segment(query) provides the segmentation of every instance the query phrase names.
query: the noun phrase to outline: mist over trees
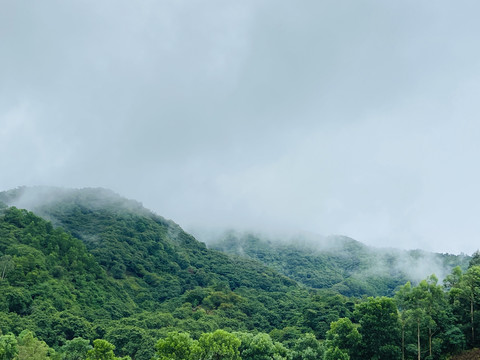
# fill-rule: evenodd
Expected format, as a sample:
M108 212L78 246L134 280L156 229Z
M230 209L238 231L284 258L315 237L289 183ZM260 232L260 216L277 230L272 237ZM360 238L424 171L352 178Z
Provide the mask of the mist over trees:
M48 202L37 196L33 212L11 206L22 191L0 193L0 289L0 359L295 359L441 359L480 346L480 295L480 268L478 251L471 258L438 254L436 258L449 272L442 281L432 274L420 280L406 280L407 275L393 270L389 275L372 273L371 264L380 259L395 265L392 253L372 253L361 244L345 238L327 251L312 252L309 247L266 243L260 238L251 238L237 243L229 237L223 245L227 254L209 248L181 229L178 225L108 191L97 189L71 191L61 190L57 198L49 192ZM243 256L233 249L243 246ZM330 280L319 284L322 276Z

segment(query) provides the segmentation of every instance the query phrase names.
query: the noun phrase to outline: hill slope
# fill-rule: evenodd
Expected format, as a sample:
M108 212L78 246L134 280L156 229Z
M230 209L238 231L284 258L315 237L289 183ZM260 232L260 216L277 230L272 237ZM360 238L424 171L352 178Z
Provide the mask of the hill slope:
M68 190L51 188L22 188L0 194L0 201L32 210L36 214L14 207L4 208L0 214L1 236L0 258L13 260L13 270L0 280L6 306L2 310L1 330L5 333L12 331L18 333L22 327L36 331L39 338L52 346L59 346L76 336L88 338L104 337L121 348L130 348L122 342L135 342L130 347L138 349L143 342L150 345L142 347L154 350L153 341L174 329L189 331L194 336L217 329L268 331L292 326L306 332L312 330L305 319L306 310L316 306L320 302L290 279L254 260L234 257L209 249L175 224L143 208L139 203L125 199L107 190L101 189ZM329 319L347 314L348 309L343 306L348 300L337 298L340 308ZM122 333L140 333L140 340L133 338L118 340ZM328 327L326 320L324 326L314 330L322 337ZM152 352L140 356L135 352L137 358L151 359ZM82 324L82 326L60 326L59 323ZM40 215L53 223L46 221L34 214Z
M251 235L227 234L217 246L229 254L210 249L173 223L145 209L137 202L125 199L108 190L95 189L20 188L0 194L0 329L2 333L14 332L17 336L23 328L31 330L42 340L57 349L75 337L81 336L89 340L103 338L115 344L118 356L128 355L135 359L146 360L154 357L155 341L173 331L188 331L196 340L204 333L220 329L232 331L268 332L274 340L293 347L305 333L312 332L319 339L324 338L331 323L342 317L355 318L354 309L358 299L346 297L340 294L357 295L390 293L403 274L399 272L396 264L406 259L391 252L375 252L354 240L342 237L324 240L321 248L303 240L294 244L277 242ZM452 266L464 260L460 257L437 255L442 266ZM419 251L407 254L413 259L419 264L427 258Z
M0 210L0 266L2 270L0 279L1 329L4 333L11 331L17 332L23 328L35 328L39 336L52 345L57 345L74 336L93 337L94 333L92 322L99 320L121 318L132 314L135 310L136 306L125 291L109 277L93 256L89 254L82 242L59 229L54 229L51 224L27 211L14 208Z
M347 296L377 296L381 295L392 296L397 287L404 284L408 281L417 282L434 273L441 279L451 272L452 268L456 266L466 269L469 260L469 256L430 253L419 250L406 251L393 249L378 249L369 247L351 238L340 236L332 236L325 238L302 235L286 240L273 239L263 235L229 231L208 243L211 248L230 254L257 260L291 278L307 286L318 289L329 288Z
M151 212L144 208L137 202L125 199L108 190L99 189L66 190L51 188L22 188L15 197L9 192L0 194L0 199L10 205L21 205L47 219L82 241L102 266L116 279L134 278L142 287L146 287L155 292L153 300L158 301L177 296L196 286L205 286L223 282L224 286L234 289L244 286L251 287L254 279L256 288L267 289L273 291L295 286L295 282L253 261L242 259L232 259L217 251L207 249L205 245L183 231L178 225ZM29 204L28 197L36 199Z

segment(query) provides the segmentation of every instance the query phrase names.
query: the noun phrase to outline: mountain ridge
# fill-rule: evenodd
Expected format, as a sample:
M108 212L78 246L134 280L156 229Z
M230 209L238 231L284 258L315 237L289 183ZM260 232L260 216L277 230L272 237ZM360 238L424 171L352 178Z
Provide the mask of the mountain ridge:
M232 255L242 256L260 261L266 265L272 267L283 274L307 286L318 289L331 288L346 296L357 296L368 295L372 296L383 295L391 296L398 287L409 281L415 284L435 272L441 280L448 275L455 266L460 266L464 271L467 267L470 257L465 255L459 255L435 253L421 250L405 250L390 248L377 248L368 246L347 236L307 237L301 234L296 237L286 238L280 240L258 233L228 231L207 243L208 246Z
M346 296L379 295L392 295L396 288L408 281L417 282L435 272L442 279L458 264L464 270L468 264L468 256L432 253L421 250L409 250L373 248L347 236L338 235L325 237L312 234L300 234L289 238L271 237L245 232L228 231L215 238L203 239L202 248L207 244L209 248L242 258L258 261L264 265L301 284L316 289L332 289ZM22 206L66 229L74 236L84 241L91 250L98 251L98 233L106 224L107 212L125 218L124 221L131 222L133 214L155 222L170 240L192 246L198 246L195 238L185 232L174 221L166 219L145 208L138 201L127 199L108 189L100 188L71 189L51 187L22 187L0 193L0 200L10 205ZM131 230L124 226L118 238ZM112 264L110 270L121 272L121 266L114 269ZM139 230L145 225L135 224ZM115 276L124 276L120 272Z
M141 204L104 189L17 188L0 195L0 337L11 332L22 339L23 330L33 331L37 337L55 350L62 349L76 337L83 337L88 343L96 339L104 339L117 347L116 354L139 360L151 360L155 355L155 340L168 338L172 333L185 332L196 339L220 329L246 340L244 333L256 334L282 344L295 353L303 341L318 345L317 340L328 340L328 332L334 322L357 321L358 312L369 302L379 302L395 306L393 299L366 296L390 295L403 279L382 278L371 264L380 258L370 255L366 246L350 238L340 237L328 253L316 252L304 241L300 247L250 236L239 240L231 233L230 251L226 245L225 253L208 247L174 223L144 208ZM420 282L419 287L431 286L440 289L435 277ZM455 287L463 271L458 268L448 280ZM459 315L464 320L464 304L460 302ZM421 259L422 252L412 252L411 257ZM34 212L8 205L29 206ZM408 283L400 289L407 291L412 286ZM242 256L237 255L239 245L243 252Z

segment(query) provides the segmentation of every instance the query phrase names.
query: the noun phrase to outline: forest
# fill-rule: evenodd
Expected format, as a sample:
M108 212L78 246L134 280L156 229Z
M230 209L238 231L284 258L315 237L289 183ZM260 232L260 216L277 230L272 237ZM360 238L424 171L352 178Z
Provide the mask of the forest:
M104 189L17 188L0 194L0 359L279 359L359 360L364 359L448 359L480 346L480 253L469 256L435 254L436 261L448 272L441 281L433 272L421 280L394 267L396 254L371 254L359 243L344 238L330 250L314 252L302 246L270 244L252 235L242 238L230 235L209 246L183 231L178 225L151 212L138 203ZM371 270L380 259L396 271L375 274ZM419 252L410 252L408 256L419 258Z

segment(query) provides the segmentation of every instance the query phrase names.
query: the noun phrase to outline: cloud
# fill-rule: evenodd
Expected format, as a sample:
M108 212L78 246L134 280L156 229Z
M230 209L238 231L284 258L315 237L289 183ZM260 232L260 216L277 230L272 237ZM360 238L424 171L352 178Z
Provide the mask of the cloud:
M0 15L0 158L3 168L0 186L5 189L20 185L103 186L144 202L150 208L186 227L254 227L345 234L370 244L472 253L476 248L478 202L478 135L479 49L476 45L478 3L472 1L427 3L370 1L362 2L309 1L295 4L283 1L206 2L166 1L76 1L66 2L50 0L28 5L18 2L3 3Z

